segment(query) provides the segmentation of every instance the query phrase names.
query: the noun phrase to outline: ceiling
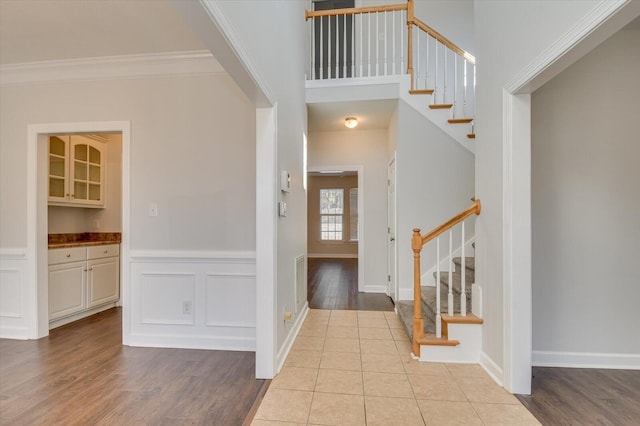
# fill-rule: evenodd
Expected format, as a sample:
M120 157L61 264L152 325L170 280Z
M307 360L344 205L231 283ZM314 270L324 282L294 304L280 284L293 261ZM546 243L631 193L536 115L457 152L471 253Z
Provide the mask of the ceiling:
M353 130L366 130L387 129L391 118L397 105L398 99L390 99L388 100L376 100L320 103L308 104L308 129L310 132L317 131L341 131L348 130L344 125L345 117L357 117L359 125Z
M97 0L87 1L71 0L0 0L0 65L28 62L156 53L206 49L173 7L170 0Z

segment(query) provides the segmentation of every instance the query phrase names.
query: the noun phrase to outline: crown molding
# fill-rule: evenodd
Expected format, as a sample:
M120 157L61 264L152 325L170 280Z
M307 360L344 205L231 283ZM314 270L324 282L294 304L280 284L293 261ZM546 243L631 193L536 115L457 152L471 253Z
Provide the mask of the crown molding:
M132 78L143 78L161 76L190 75L219 74L226 72L209 51L204 50L134 55L114 56L11 64L0 66L0 87L51 82L93 80L102 80Z

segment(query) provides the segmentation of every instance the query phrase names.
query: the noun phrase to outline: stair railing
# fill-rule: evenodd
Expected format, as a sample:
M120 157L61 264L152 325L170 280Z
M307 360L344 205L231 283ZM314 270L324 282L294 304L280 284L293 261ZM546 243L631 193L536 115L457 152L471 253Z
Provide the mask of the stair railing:
M307 79L315 80L387 76L407 74L411 76L411 90L432 95L432 108L443 108L452 110L450 122L464 123L473 121L475 96L475 57L414 16L414 0L408 0L406 4L310 11L306 11L305 19L312 22L309 28L310 50L311 54L307 70Z
M452 265L452 245L453 241L452 230L456 225L461 224L461 280L460 315L466 316L467 308L466 303L465 262L465 219L473 215L479 215L481 211L481 202L477 199L472 199L474 204L423 236L420 229L416 228L413 230L412 245L414 264L414 297L413 336L413 353L418 357L420 352L420 341L424 336L424 322L422 314L421 279L420 265L422 248L429 242L436 238L436 338L442 338L442 330L440 280L441 276L440 265L440 235L449 230L449 264ZM448 315L454 315L453 286L451 267L449 269Z

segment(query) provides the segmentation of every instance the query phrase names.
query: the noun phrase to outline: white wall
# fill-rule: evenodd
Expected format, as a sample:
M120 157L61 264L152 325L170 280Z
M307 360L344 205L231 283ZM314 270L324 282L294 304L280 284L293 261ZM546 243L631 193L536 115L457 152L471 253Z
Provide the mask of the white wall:
M471 205L470 198L474 196L474 156L433 123L403 101L400 100L398 109L396 147L397 151L396 158L397 172L396 176L397 220L396 241L398 253L398 266L399 300L413 299L413 253L411 246L412 228L421 228L423 234L429 231ZM435 248L430 245L423 249L421 268L423 272L435 264ZM472 220L468 229L468 235L473 235Z
M141 314L150 300L163 302L154 304L153 324L131 324L132 344L251 349L255 343L252 299L255 295L255 253L255 108L226 74L198 75L51 83L2 87L0 94L0 148L2 152L0 176L0 246L3 250L26 247L26 197L27 125L37 123L108 121L131 121L130 161L131 209L124 213L130 217L130 240L132 259L129 306L133 319L143 321ZM241 275L244 280L236 289L243 297L228 297L221 312L218 302L207 289L206 275ZM29 280L30 271L20 270L23 276L15 276L15 262L2 270L11 275L10 286L3 286L3 294L19 294L18 303L28 303L22 290ZM193 322L185 333L185 325L174 319L184 300L193 300ZM29 322L23 311L5 305L2 309L11 315L7 324L17 330ZM145 273L163 273L166 279L149 284L143 278ZM236 312L245 312L248 324L234 325ZM148 217L148 205L158 203L158 217ZM223 323L226 315L229 325L223 332L208 323ZM8 256L23 259L11 249ZM236 346L233 342L234 337L242 340ZM194 291L184 293L187 285ZM185 276L197 277L186 281Z
M475 46L478 63L476 102L476 196L482 200L482 212L477 222L476 235L476 281L483 286L484 315L483 346L485 365L492 365L493 373L501 382L503 373L504 349L503 253L503 89L516 74L521 71L555 42L562 37L587 14L603 2L574 0L529 2L517 1L484 0L475 2ZM523 372L525 376L530 376L529 372Z
M640 30L619 32L532 94L532 138L533 334L534 364L566 365L574 367L592 365L630 367L619 354L635 355L635 367L640 367L640 342L638 338L637 302L640 298L640 270L637 266L640 236L637 220L640 207L640 169L637 164L640 152L636 122L640 114L640 80L636 77L640 64ZM602 354L607 354L609 359L603 360ZM594 86L598 94L593 96Z
M277 170L285 170L290 173L292 181L291 191L287 193L279 192L278 200L274 200L274 209L277 201L285 201L287 205L287 217L278 217L277 222L277 244L276 303L275 310L277 363L283 362L291 342L293 327L302 311L307 297L296 297L295 284L295 258L306 253L306 190L303 186L303 140L307 126L304 86L305 65L308 61L308 32L304 16L305 9L310 7L309 2L273 0L267 1L238 0L215 2L222 11L233 29L255 73L269 90L277 107ZM293 312L293 322L284 322L283 312Z
M106 168L106 192L105 196L106 202L106 207L101 209L92 209L72 207L48 206L48 233L55 233L113 232L121 232L122 228L122 151L122 134L103 134L107 140L105 144L107 149ZM98 227L93 226L97 219Z
M365 242L364 262L360 267L364 268L364 287L369 289L386 287L387 274L387 168L389 159L387 154L388 134L386 130L347 130L334 132L314 132L309 134L309 167L336 166L363 166L364 188L363 196L364 202L363 212L364 218L364 225L363 238Z

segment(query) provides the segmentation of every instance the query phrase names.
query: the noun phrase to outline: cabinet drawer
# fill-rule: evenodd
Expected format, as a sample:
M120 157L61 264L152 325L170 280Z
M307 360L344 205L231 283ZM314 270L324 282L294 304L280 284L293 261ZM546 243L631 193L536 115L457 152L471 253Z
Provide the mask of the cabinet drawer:
M102 258L119 256L119 244L111 244L107 245L91 246L87 247L87 257L89 260Z
M71 247L67 248L52 249L48 250L48 263L49 265L86 260L86 247Z

